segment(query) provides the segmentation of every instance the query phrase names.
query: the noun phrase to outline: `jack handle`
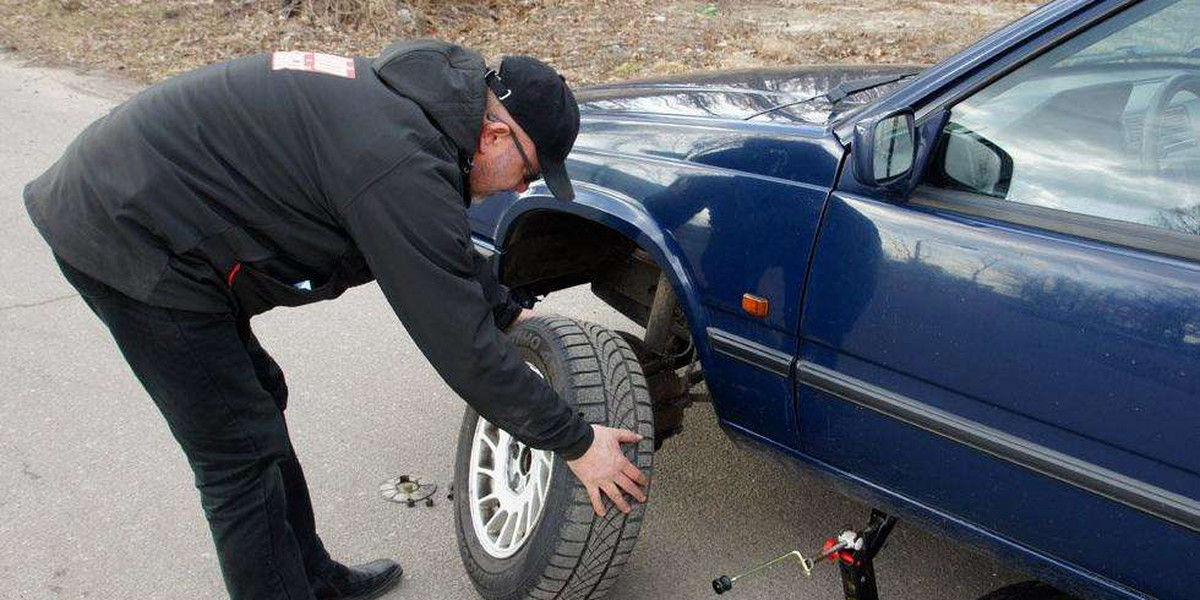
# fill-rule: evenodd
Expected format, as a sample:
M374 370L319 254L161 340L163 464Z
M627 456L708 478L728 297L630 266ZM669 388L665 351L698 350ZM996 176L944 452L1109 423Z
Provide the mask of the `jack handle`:
M722 575L712 581L714 592L719 595L731 590L737 581L757 573L789 558L794 558L800 565L806 577L811 577L814 566L821 561L835 554L848 546L846 541L841 541L826 548L814 559L809 559L805 557L797 550L781 555L742 574L731 577L727 575Z

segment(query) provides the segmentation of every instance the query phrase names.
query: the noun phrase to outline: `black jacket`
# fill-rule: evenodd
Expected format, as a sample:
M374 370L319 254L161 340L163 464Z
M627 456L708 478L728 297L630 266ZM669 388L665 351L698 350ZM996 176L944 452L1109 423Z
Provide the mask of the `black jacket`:
M510 323L518 310L494 278L477 276L489 266L474 252L466 213L469 197L464 166L475 151L485 106L485 64L479 55L457 46L429 40L395 44L378 57L333 61L333 73L296 67L282 68L289 56L258 55L202 68L148 88L88 127L49 170L24 188L27 210L54 252L77 269L147 304L197 311L256 314L275 306L295 306L336 297L349 287L375 279L408 332L445 381L483 416L534 447L558 451L570 459L582 454L592 442L591 428L532 371L498 327Z

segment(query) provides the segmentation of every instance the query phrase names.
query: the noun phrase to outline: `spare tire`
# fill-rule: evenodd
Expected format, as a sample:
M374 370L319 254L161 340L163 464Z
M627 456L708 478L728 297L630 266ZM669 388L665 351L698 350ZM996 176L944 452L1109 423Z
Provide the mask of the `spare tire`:
M455 523L461 557L475 587L487 600L562 599L579 600L600 598L610 589L635 546L646 506L631 499L632 512L624 514L605 497L606 515L596 516L586 490L560 456L527 447L467 408L459 437L454 480ZM510 336L531 368L547 379L554 389L590 423L631 430L645 436L640 443L623 445L626 457L650 477L654 447L651 399L637 357L624 339L603 327L566 318L540 316L524 321Z

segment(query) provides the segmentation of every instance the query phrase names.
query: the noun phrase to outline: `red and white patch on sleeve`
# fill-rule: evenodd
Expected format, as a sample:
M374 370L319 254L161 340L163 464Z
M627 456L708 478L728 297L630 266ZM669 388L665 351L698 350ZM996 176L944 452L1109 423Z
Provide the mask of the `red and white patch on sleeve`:
M352 79L356 78L354 58L313 52L289 51L273 52L272 59L272 70L294 70L321 73Z

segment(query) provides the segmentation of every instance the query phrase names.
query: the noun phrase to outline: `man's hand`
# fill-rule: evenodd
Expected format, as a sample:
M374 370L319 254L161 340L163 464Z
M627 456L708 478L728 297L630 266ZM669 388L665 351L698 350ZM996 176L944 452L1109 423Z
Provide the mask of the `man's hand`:
M644 487L648 484L648 478L622 454L620 447L621 443L636 443L642 440L643 436L628 430L592 425L594 436L592 444L584 455L566 463L586 488L596 515L604 516L605 511L601 498L602 490L623 513L629 513L631 509L622 492L627 492L640 502L646 502Z

